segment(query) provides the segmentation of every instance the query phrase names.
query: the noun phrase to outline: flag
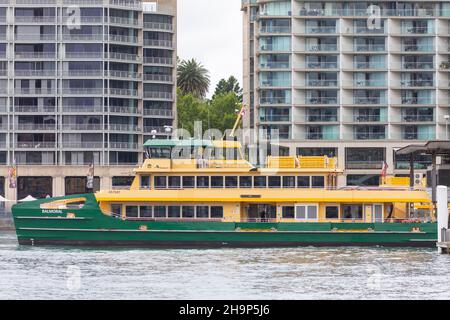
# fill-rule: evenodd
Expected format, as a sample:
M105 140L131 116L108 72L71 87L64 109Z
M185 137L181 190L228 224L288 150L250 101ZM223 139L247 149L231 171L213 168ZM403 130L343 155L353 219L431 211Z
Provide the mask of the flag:
M17 170L16 159L14 158L12 166L8 169L9 184L9 188L10 188L14 189L17 188Z
M86 188L89 189L93 189L94 185L94 164L92 163L89 167L88 174L87 172L87 177Z
M389 167L386 161L384 161L383 163L382 172L381 170L381 175L383 178L387 176L387 171Z
M244 117L247 111L246 106L243 104L241 109L239 113L240 116L243 117Z

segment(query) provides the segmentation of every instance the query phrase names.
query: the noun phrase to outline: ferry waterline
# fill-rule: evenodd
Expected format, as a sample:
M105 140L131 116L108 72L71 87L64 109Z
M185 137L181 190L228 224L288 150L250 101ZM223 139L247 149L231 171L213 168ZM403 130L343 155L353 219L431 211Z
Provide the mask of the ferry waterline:
M268 157L266 167L256 168L244 159L238 142L229 141L181 140L150 140L145 145L148 157L140 168L135 170L135 178L130 190L110 190L87 194L39 200L15 205L12 210L18 240L21 245L63 245L157 247L283 247L306 246L419 246L434 247L437 240L437 227L429 196L425 189L384 185L377 188L336 188L336 176L342 173L337 169L335 158L321 157ZM223 160L220 155L232 151L237 155L232 160Z

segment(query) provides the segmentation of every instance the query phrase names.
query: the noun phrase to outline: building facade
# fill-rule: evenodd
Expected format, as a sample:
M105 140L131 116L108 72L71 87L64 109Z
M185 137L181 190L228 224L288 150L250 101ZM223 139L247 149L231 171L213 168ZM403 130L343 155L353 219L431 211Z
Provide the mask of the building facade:
M89 164L95 164L95 189L111 187L128 184L134 167L143 160L143 142L152 137L169 137L174 127L176 90L176 0L0 0L0 161L3 178L0 182L1 194L11 201L29 195L40 197L47 195L60 196L85 191ZM18 173L17 189L9 188L7 169L16 161Z
M432 140L445 140L449 138L450 104L449 88L450 74L450 1L353 1L243 0L242 7L244 18L244 100L251 107L244 127L265 130L270 138L270 131L277 128L281 144L290 155L338 155L340 168L346 171L339 181L339 185L377 185L384 162L388 164L388 174L408 175L409 159L395 158L395 150L406 145ZM425 169L432 160L421 156L416 164L417 169Z

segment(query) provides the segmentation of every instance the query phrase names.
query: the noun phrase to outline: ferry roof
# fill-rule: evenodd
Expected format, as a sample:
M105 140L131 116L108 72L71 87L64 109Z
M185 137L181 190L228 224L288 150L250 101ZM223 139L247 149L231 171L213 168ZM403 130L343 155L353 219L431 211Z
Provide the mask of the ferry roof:
M398 155L423 154L432 154L434 153L438 155L450 155L450 141L430 141L423 145L410 145L400 149L396 151L397 156Z
M212 145L211 141L207 140L192 139L182 140L157 139L152 139L147 141L144 145L144 147L155 148L163 148L186 147L207 147Z

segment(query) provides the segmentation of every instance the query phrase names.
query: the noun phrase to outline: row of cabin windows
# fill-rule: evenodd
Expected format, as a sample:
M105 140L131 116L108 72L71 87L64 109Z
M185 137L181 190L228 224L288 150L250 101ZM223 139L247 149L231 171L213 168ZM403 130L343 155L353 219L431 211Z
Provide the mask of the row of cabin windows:
M146 205L142 206L125 206L125 216L128 218L184 218L223 219L223 207L219 206L155 206ZM120 214L121 210L121 205L112 205L112 209L113 213Z
M159 189L198 188L281 188L325 188L325 176L238 176L182 176L154 176L154 183L155 189ZM150 180L151 182L150 176L141 176L141 188L146 189L150 189L151 185Z
M282 206L282 218L286 219L309 220L317 220L318 216L318 207L315 205L299 205L295 206ZM363 206L358 204L353 204L351 205L342 205L342 215L341 219L346 219L363 220ZM339 219L339 206L325 206L325 219Z

